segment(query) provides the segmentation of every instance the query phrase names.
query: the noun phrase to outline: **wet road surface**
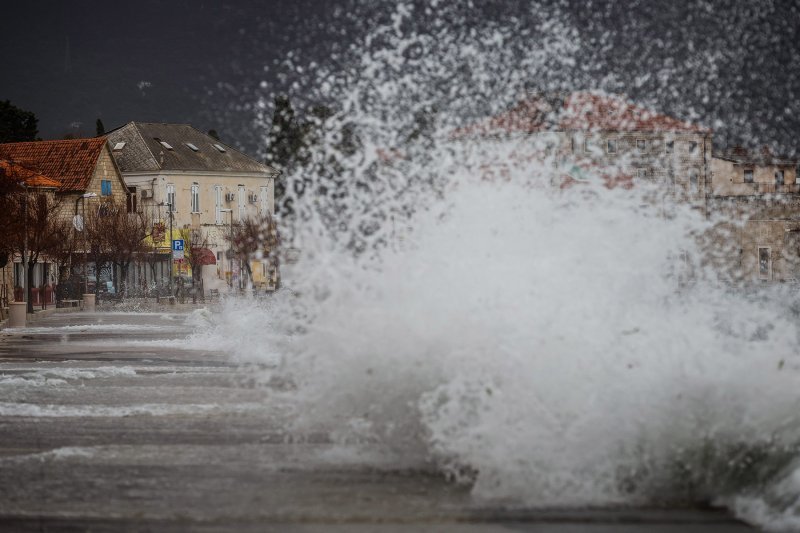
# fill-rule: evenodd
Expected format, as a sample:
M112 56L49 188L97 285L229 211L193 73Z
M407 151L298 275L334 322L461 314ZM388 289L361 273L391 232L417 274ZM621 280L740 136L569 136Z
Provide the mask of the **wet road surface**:
M364 457L347 458L322 434L286 433L290 408L275 397L281 385L260 383L257 369L232 363L229 357L184 340L194 331L182 313L58 313L42 319L23 331L0 330L0 529L11 531L305 531L580 532L694 532L753 531L720 511L662 510L510 511L484 508L471 501L468 490L431 473L369 466Z

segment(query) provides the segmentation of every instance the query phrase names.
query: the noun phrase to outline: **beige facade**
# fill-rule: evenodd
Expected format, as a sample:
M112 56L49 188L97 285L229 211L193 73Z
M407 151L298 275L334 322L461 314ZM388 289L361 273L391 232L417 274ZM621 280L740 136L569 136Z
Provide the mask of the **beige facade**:
M800 193L800 186L797 181L796 163L791 161L768 161L762 162L730 159L716 155L712 160L712 184L710 194L720 196L744 196L775 193Z
M740 147L714 154L712 161L712 184L708 200L711 212L717 222L714 229L714 250L720 250L723 244L730 250L724 256L727 261L720 261L718 270L725 279L747 282L764 282L768 281L791 282L800 280L800 189L797 182L797 161L776 156L765 148L757 152L752 152Z
M85 200L85 210L97 208L102 202L112 200L119 206L126 206L128 191L125 183L112 157L108 146L104 145L97 159L96 165L86 186L85 190L72 190L59 192L58 195L61 199L61 214L70 219L77 214L82 214L84 207L83 203ZM110 194L104 194L103 181L110 182ZM82 196L86 193L97 195L83 200Z
M726 281L751 283L771 281L782 282L795 282L800 280L800 195L744 195L718 196L709 199L709 206L716 222L709 234L710 239L706 245L706 251L721 279Z
M260 174L210 174L195 172L174 172L167 171L154 174L129 173L124 176L128 186L135 189L138 196L139 207L153 223L162 223L169 227L169 203L175 203L172 212L173 229L183 228L200 229L208 235L210 248L216 253L224 251L226 247L224 235L230 231L231 225L256 216L274 213L274 178Z
M186 124L168 124L131 122L109 134L111 153L121 171L128 188L135 193L138 210L144 213L151 227L163 228L168 240L171 222L173 239L180 239L180 230L193 230L205 239L216 260L216 264L203 267L203 280L207 289L238 285L236 281L245 277L246 268L225 255L230 246L227 238L235 225L246 220L274 214L274 181L278 173L274 169L251 158L232 147ZM256 262L251 266L252 280L256 285L270 290L277 287L277 273L273 267Z
M125 207L128 196L128 191L104 137L94 138L0 144L0 159L12 161L60 184L54 193L59 201L57 214L71 223L74 216L98 208L101 203L112 200L119 205ZM34 269L33 286L49 288L64 281L68 271L58 272L54 259L41 256ZM4 276L4 283L19 285L21 277L21 256L13 257L14 264L8 267ZM86 192L96 196L83 198Z
M705 196L710 178L709 164L712 145L711 135L703 132L645 132L596 131L592 132L567 132L565 141L569 143L568 151L573 154L588 157L601 168L615 169L620 173L632 177L634 181L647 181L660 184L670 192L682 198L702 202Z

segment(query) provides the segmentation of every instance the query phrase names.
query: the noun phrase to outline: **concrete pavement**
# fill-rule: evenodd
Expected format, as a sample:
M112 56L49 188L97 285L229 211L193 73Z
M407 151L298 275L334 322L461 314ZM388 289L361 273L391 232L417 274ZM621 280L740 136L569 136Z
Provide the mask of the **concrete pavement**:
M330 459L342 451L323 433L298 434L285 430L292 411L273 394L281 383L260 384L252 367L233 364L228 356L196 346L189 349L183 339L193 331L181 313L57 313L41 319L32 327L18 331L0 331L0 529L12 531L186 531L410 531L645 532L730 532L752 530L721 512L695 509L511 511L481 507L471 500L468 489L451 484L433 472L392 469Z

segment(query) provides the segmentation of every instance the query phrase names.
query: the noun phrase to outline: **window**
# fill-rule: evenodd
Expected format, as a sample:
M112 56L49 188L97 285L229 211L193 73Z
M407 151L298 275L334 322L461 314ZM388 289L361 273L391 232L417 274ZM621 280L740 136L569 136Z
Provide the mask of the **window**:
M758 247L758 259L759 279L770 279L771 275L771 251L769 247Z
M168 206L169 211L174 212L176 211L176 199L175 188L174 184L166 184L166 202Z
M665 142L665 153L670 154L674 152L674 141L669 141Z
M113 151L121 151L124 147L126 144L126 142L118 142L114 144Z
M220 152L225 154L226 150L221 144L216 143L212 145Z
M136 187L128 187L128 189L126 200L126 207L128 213L133 213L137 212L137 202Z
M238 219L240 223L246 218L246 195L245 186L240 184L238 187Z
M222 215L222 210L223 194L221 185L214 185L215 197L215 224L219 225L223 224Z
M688 144L688 150L689 154L693 154L696 153L698 145L699 144L695 141L689 141Z
M586 137L588 138L584 138L583 145L583 152L585 153L589 153L591 149L590 144L590 138Z
M187 142L186 141L185 145L193 151L198 153L199 149L196 145L192 144L194 143Z
M161 144L165 149L172 151L174 149L173 148L170 144L165 141L160 140L162 139L156 138L154 136L154 140L155 140Z
M269 213L268 194L268 186L260 186L260 211L262 215L266 215Z
M646 179L648 175L648 173L647 168L638 168L637 171L637 175L639 179Z
M753 169L744 169L744 182L747 183L753 183L754 181L754 173Z
M111 196L112 194L112 185L110 180L101 180L101 195L104 196Z
M612 139L611 139L607 141L607 153L611 154L615 154L617 151L617 141Z
M784 174L784 170L777 170L775 173L775 181L776 185L784 185L784 179L785 175Z
M193 183L191 187L191 213L200 213L199 185L197 183Z
M691 169L689 173L689 180L691 188L693 192L698 192L699 176L699 171L696 169Z
M636 146L638 151L641 152L645 152L646 150L646 140L644 139L637 139L636 142Z
M661 150L661 143L662 143L661 139L653 139L651 142L651 146L652 150L656 152L660 152Z

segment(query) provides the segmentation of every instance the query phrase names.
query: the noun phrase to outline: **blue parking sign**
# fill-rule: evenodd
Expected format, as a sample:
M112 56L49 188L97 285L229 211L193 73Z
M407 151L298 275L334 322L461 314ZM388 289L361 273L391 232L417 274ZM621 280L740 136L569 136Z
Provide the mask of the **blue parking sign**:
M172 240L172 250L175 251L183 251L184 249L184 240L182 239L176 239Z

